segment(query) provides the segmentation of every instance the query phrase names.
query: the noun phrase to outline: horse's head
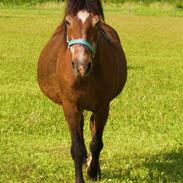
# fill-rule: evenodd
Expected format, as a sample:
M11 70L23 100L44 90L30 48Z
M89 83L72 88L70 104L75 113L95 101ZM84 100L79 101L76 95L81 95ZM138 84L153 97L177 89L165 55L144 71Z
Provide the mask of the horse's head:
M89 13L87 11L83 10L78 12L76 16L72 16L68 15L65 18L65 22L67 29L67 40L68 48L70 49L72 60L71 58L72 65L74 72L77 77L85 77L89 74L92 69L93 64L93 60L95 56L97 44L99 27L100 25L100 16Z

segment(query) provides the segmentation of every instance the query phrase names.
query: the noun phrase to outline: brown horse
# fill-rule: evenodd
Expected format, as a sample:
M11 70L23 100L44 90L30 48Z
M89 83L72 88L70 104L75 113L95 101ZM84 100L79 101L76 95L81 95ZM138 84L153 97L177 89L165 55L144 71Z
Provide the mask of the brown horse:
M92 140L90 145L91 157L87 171L88 177L94 180L100 179L100 169L99 160L100 152L103 147L102 137L104 128L108 117L110 101L116 97L122 90L125 84L127 76L127 69L125 56L118 35L115 30L104 22L104 18L102 6L100 0L68 0L63 22L57 29L41 53L38 66L38 79L39 85L43 93L54 102L63 106L64 114L70 130L72 142L71 149L71 154L75 164L75 183L84 183L82 171L82 165L86 162L87 154L83 136L83 128L84 122L83 111L88 110L92 112L90 120L90 125L92 136Z

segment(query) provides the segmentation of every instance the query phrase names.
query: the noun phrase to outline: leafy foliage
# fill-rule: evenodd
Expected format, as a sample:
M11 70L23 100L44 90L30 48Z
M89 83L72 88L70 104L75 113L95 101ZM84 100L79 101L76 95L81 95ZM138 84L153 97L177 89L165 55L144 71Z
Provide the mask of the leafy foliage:
M183 4L182 0L103 0L104 3L110 3L108 2L117 3L133 2L140 3L149 4L155 2L164 2L162 3L166 2L170 3L177 4L177 6L182 7L183 5ZM34 4L38 3L51 2L62 2L66 0L0 0L0 3L7 4L20 4L27 3Z

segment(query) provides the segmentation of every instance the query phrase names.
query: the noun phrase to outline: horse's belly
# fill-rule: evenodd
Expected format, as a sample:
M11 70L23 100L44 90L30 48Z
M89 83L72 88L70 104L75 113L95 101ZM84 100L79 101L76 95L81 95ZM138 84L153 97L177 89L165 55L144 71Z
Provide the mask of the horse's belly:
M41 90L49 99L56 103L60 104L62 103L61 98L60 88L59 87L56 75L53 68L51 70L50 64L51 66L50 62L47 66L45 62L44 65L45 66L38 66L38 83ZM42 65L41 63L40 65Z
M59 85L57 77L56 69L57 61L60 49L62 47L63 37L63 29L60 25L55 32L42 51L39 59L38 66L38 81L40 88L45 95L54 102L60 104L62 103L61 98L61 94Z

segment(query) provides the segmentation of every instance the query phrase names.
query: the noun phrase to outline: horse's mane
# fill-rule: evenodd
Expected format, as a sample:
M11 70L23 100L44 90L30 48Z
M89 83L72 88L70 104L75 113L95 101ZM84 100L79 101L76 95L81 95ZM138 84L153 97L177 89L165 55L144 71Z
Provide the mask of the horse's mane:
M75 16L80 10L86 10L90 13L93 13L101 16L104 21L104 16L101 0L67 0L67 2L65 12L65 17L67 14Z

